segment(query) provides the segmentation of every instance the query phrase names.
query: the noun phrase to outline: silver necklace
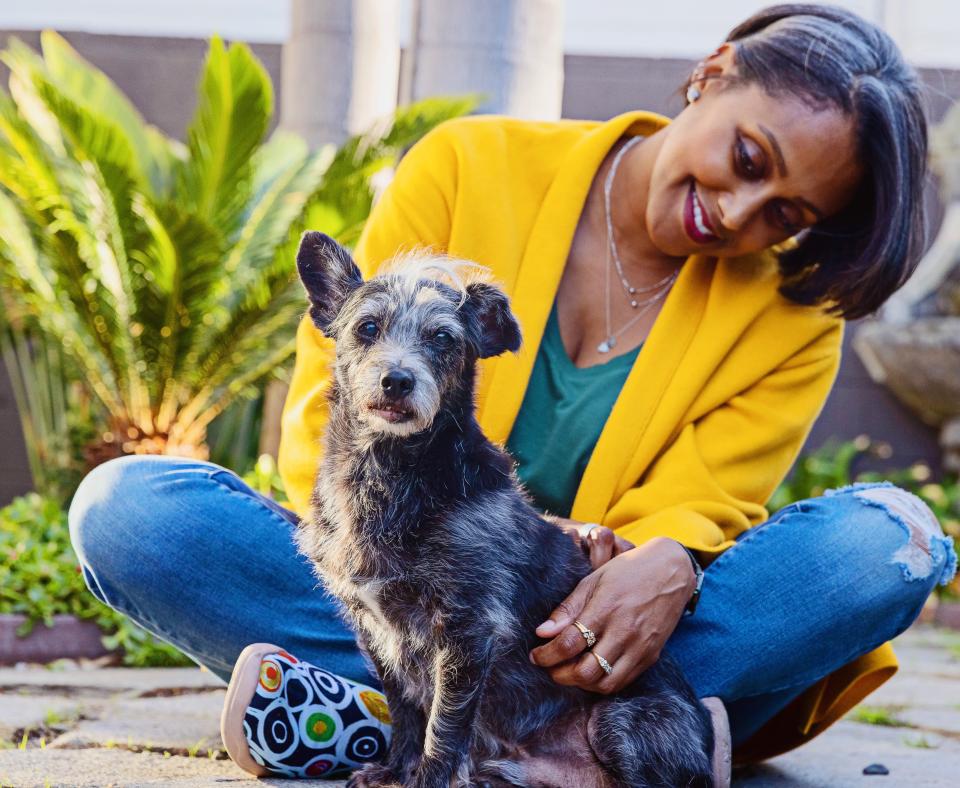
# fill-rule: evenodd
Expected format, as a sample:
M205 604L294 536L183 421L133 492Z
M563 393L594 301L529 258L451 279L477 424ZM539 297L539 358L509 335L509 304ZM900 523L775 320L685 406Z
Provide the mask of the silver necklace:
M680 271L674 271L655 284L642 288L636 288L631 285L625 276L614 237L610 205L610 196L614 175L625 152L643 138L635 137L620 149L614 159L604 185L605 208L607 235L605 271L605 321L606 337L597 347L597 352L606 353L616 346L617 338L637 322L657 303L665 297ZM633 308L639 310L634 316L617 330L613 332L611 322L611 309L610 264L611 257L613 258L621 284ZM650 297L638 301L635 297L637 293L652 293Z
M613 229L611 203L611 194L613 181L621 160L626 153L635 145L642 141L643 137L637 136L630 139L616 154L604 183L604 196L605 220L608 238L608 245L612 253L621 285L629 299L632 307L637 308L642 305L633 296L639 293L645 293L652 292L663 286L675 278L676 273L670 274L655 284L642 288L637 288L631 285L626 277L616 244Z

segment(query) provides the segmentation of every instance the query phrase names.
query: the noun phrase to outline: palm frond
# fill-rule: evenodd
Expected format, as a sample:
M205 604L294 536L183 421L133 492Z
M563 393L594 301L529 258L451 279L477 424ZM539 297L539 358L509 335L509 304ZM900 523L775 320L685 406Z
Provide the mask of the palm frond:
M163 198L168 192L169 177L163 174L169 171L169 148L157 143L165 138L154 127L146 123L141 115L127 98L104 73L90 64L75 51L62 36L50 30L41 33L43 61L48 79L66 98L92 115L101 123L116 127L113 136L122 138L130 153L128 169L130 178L154 198Z
M167 431L175 416L183 383L175 374L178 360L189 354L188 350L195 341L195 334L204 330L211 291L221 275L219 234L203 220L171 202L155 208L146 201L137 201L134 209L143 219L148 232L147 239L138 253L138 261L154 273L153 281L155 289L150 298L143 301L144 314L149 309L149 319L154 330L144 341L152 345L145 354L153 370L152 379L159 392L157 427L160 431Z
M185 209L220 230L227 243L231 242L239 229L251 193L253 172L251 158L263 139L272 113L272 85L266 72L244 44L234 43L227 50L219 37L213 37L200 81L197 111L188 131L188 158L178 169L177 191L179 200Z

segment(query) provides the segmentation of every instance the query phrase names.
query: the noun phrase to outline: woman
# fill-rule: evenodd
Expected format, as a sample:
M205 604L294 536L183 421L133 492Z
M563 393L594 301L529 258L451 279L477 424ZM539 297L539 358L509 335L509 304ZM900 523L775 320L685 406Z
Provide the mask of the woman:
M506 442L535 501L585 537L595 569L536 632L546 641L530 655L560 683L615 693L667 649L702 697L719 696L728 712L736 758L744 762L783 752L821 732L896 671L890 640L912 623L933 586L952 577L957 558L932 515L916 498L887 484L848 488L768 514L763 505L788 471L831 387L839 362L843 321L875 311L912 273L921 245L927 131L917 79L884 33L848 11L799 4L770 8L744 22L690 76L686 107L674 121L635 111L604 123L523 121L479 116L443 124L411 150L372 215L355 253L366 274L404 247L427 246L488 265L507 290L524 331L525 351L483 363L478 401L480 423L491 439ZM92 591L226 678L244 645L255 639L282 645L301 662L274 647L248 650L225 713L226 734L239 742L248 768L312 775L378 755L387 719L368 689L349 716L291 702L285 684L317 682L344 696L350 686L304 662L365 685L377 682L290 541L296 515L257 495L232 474L211 464L167 458L124 458L100 467L85 480L70 511L72 533ZM305 513L317 463L330 345L305 319L298 335L297 365L285 411L280 466L295 513ZM699 608L687 617L698 564L705 567ZM509 547L509 534L491 533L491 550ZM337 761L316 754L337 744ZM582 628L597 634L592 650Z

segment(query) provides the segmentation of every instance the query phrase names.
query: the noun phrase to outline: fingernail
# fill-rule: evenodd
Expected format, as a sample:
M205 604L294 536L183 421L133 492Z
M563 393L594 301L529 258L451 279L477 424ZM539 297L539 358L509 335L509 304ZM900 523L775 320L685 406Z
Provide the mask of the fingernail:
M536 665L536 662L534 656L532 652L531 651L528 655L529 660L532 664Z

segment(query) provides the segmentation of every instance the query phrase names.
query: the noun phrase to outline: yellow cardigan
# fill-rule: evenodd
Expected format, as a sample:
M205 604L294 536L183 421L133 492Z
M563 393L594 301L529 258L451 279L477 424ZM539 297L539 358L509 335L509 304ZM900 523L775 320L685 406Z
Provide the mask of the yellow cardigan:
M716 554L732 546L737 535L769 517L764 505L792 465L833 383L839 364L843 322L818 309L793 305L777 293L779 276L773 252L723 260L695 254L687 260L629 374L582 477L570 517L602 523L636 544L663 534L705 554ZM525 338L520 353L481 361L477 399L479 423L492 441L505 443L518 412L588 190L601 161L621 135L649 135L668 122L665 118L638 110L603 123L582 121L534 122L485 115L444 122L410 150L371 215L355 252L365 276L399 251L424 246L487 265L509 294ZM293 507L301 515L307 510L328 411L325 399L332 346L305 316L298 330L296 365L284 412L278 465ZM736 753L739 760L760 759L793 748L825 729L896 671L896 659L888 644L817 683Z

